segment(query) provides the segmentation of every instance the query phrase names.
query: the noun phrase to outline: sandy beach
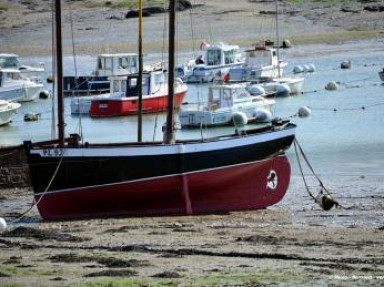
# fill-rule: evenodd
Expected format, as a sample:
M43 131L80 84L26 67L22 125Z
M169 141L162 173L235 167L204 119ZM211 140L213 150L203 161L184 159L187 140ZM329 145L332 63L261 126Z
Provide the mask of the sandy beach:
M301 178L296 171L292 177L290 188L283 203L266 210L236 212L198 216L127 218L107 218L53 222L43 222L33 202L33 193L27 179L14 187L0 185L0 216L8 222L8 228L0 231L0 286L384 286L384 180L380 174L367 176L357 174L349 177L347 185L331 175L322 179L337 192L337 198L344 208L334 208L326 212L312 201L306 192ZM371 12L363 8L374 5L383 5L382 1L281 1L283 38L288 38L296 45L323 43L344 43L351 40L384 39L384 12ZM272 17L259 11L273 11L272 1L203 1L194 1L193 18L194 38L191 37L191 24L190 11L181 12L179 17L178 50L186 52L198 48L202 40L212 39L247 46L262 38L271 37ZM95 1L64 1L64 52L69 54L73 53L70 18L73 18L76 53L86 55L107 52L130 52L136 49L137 19L125 19L124 15L135 5L127 7L126 1ZM0 1L0 52L13 52L25 57L49 56L51 52L51 21L50 2L39 0L29 0L16 3ZM164 14L158 14L144 19L146 53L160 53L163 48ZM6 163L14 167L26 167L22 159ZM8 168L1 160L0 172ZM162 2L153 1L154 6L163 6ZM294 204L300 200L300 208Z

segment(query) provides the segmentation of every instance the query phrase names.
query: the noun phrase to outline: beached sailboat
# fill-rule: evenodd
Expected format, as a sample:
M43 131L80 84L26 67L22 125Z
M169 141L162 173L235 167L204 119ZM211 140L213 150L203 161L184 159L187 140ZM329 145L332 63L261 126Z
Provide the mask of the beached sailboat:
M142 142L140 125L141 119L139 114L139 122L138 143L99 144L81 143L77 134L65 139L63 106L62 67L60 0L56 0L57 47L58 101L58 118L59 136L58 140L25 144L37 208L44 219L51 220L59 220L71 218L128 215L190 215L204 213L265 208L280 201L286 192L290 181L290 164L284 152L293 143L296 126L288 121L275 123L261 129L249 129L243 132L210 138L190 140L174 140L174 96L175 0L170 0L169 51L169 90L167 119L163 142Z

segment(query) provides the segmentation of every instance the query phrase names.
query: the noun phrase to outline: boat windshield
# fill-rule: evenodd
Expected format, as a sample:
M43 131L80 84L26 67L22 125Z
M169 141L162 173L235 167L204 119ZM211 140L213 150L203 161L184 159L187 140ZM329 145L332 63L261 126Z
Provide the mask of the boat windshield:
M207 50L206 57L207 65L211 66L216 65L220 65L221 63L221 50L217 49L210 49L212 50Z
M20 66L19 59L18 61L17 57L0 57L0 67L3 68L17 68Z
M224 51L224 54L225 64L230 64L235 63L236 53L236 51L234 50L230 50L228 51Z

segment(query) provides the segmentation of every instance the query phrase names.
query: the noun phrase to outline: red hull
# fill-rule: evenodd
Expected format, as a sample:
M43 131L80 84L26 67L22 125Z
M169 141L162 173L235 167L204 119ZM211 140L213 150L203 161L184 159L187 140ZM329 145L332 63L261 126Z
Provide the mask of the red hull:
M96 100L92 101L90 111L90 115L93 117L109 117L129 115L134 115L138 113L138 100L135 96L135 98L120 98L112 99ZM167 110L168 102L168 95L163 95L156 97L143 98L142 105L143 109L143 113L153 113ZM186 91L175 94L174 101L175 108L179 108L184 99Z
M89 187L68 191L52 192L36 196L39 211L43 218L49 220L58 220L81 217L96 217L126 215L137 216L160 215L185 215L242 210L249 210L262 209L277 203L282 199L288 189L291 171L290 164L286 156L280 156L273 159L213 170L208 170L194 173L163 177L133 182L124 182L105 186ZM275 180L268 182L268 178L271 179L271 173Z

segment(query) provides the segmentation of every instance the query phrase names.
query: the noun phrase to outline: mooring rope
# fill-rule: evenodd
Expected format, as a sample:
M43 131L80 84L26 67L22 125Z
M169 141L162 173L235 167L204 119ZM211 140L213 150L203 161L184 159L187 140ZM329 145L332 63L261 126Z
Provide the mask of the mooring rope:
M303 150L297 139L295 137L294 145L296 157L302 178L307 192L312 199L317 203L325 210L330 210L333 206L340 207L344 209L349 209L338 203L332 196L332 195L325 186L323 182L315 172L313 168ZM300 154L310 170L319 183L321 189L317 197L313 195L307 182L304 174L303 169L300 158ZM320 196L326 194L322 197Z
M12 221L11 222L11 223L15 223L25 217L34 207L38 205L43 198L46 193L49 189L55 178L62 163L64 155L62 155L58 164L47 186L42 193L38 201L34 201L28 209L22 213L15 219Z

